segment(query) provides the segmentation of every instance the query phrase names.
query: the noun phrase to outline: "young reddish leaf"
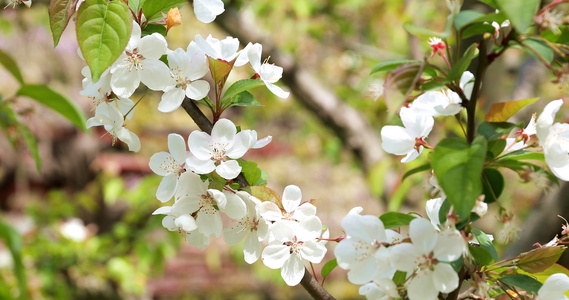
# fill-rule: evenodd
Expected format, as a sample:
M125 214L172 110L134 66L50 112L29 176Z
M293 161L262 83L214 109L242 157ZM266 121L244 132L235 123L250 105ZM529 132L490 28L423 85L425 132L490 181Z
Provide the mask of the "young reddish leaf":
M131 35L132 25L131 15L128 6L121 1L93 0L86 0L81 6L78 12L76 29L78 42L84 57L91 70L92 81L97 82L100 76L120 55L126 47Z
M390 116L394 115L404 103L411 92L414 88L421 74L423 67L422 61L421 63L409 63L401 65L396 68L387 75L384 85L384 99Z
M557 262L559 258L565 250L565 248L560 246L552 246L550 247L544 247L532 250L526 253L522 254L516 265L521 269L527 272L532 273L536 273L544 271L553 265Z
M533 103L540 98L530 98L528 99L519 100L504 102L496 103L492 105L489 111L485 117L485 121L490 122L506 122L507 120L521 109L528 105Z
M223 87L227 78L233 67L235 60L229 62L218 60L208 56L209 66L210 71L214 80L215 84Z
M68 24L71 18L75 12L78 0L51 0L48 11L49 17L50 26L52 33L54 43L54 47L58 45L59 40L61 36Z

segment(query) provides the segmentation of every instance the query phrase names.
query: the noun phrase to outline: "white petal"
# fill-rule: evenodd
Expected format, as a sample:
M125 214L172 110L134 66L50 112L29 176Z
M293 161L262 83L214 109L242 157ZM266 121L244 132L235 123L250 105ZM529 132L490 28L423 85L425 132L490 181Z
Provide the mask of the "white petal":
M137 152L140 150L141 146L139 137L134 133L123 127L116 131L116 134L117 138L127 144L129 151Z
M237 133L233 139L233 143L228 147L226 147L226 156L233 159L238 159L242 157L252 146L250 130L240 131L242 132Z
M153 33L150 35L148 35L142 38L141 39L138 44L138 52L147 60L156 60L160 59L162 55L166 54L167 44L167 40L166 42L165 37L158 33Z
M313 263L320 263L324 257L327 251L326 247L320 243L314 240L315 241L309 241L304 243L300 251L302 258L307 260Z
M222 232L222 223L220 215L218 213L210 214L202 213L198 213L198 216L196 222L198 226L201 233L207 236L212 236L219 237Z
M388 125L389 126L384 126L381 130L382 147L384 151L392 154L401 155L407 154L409 151L414 150L415 142L416 144L415 138L409 135L405 128L400 126Z
M173 85L173 80L170 75L170 71L168 67L161 61L157 60L145 60L142 62L143 66L139 71L140 73L140 81L149 88L153 90L164 90L168 86Z
M282 219L283 217L282 213L280 209L275 203L271 202L263 202L259 207L259 212L263 218L269 221L276 221Z
M131 71L126 68L122 67L117 69L111 76L111 86L114 93L120 97L129 98L134 92L138 87L140 83L140 76L139 71L134 69Z
M294 185L290 185L286 186L283 192L282 201L283 208L288 212L292 212L296 210L299 206L302 198L302 194L301 190L298 186Z
M463 91L467 99L470 99L472 92L474 84L474 76L471 72L467 71L462 74L460 81L460 87Z
M204 80L198 80L193 82L188 85L185 91L185 94L188 98L196 100L200 100L206 97L209 92L210 88L210 86L208 82Z
M168 135L168 147L170 152L175 159L176 163L180 165L184 164L186 159L186 144L183 137L181 135L172 133Z
M287 92L283 90L283 89L276 85L268 82L265 82L266 87L275 95L280 98L287 98L290 94L290 92Z
M228 161L224 161L220 163L221 164L216 167L216 172L223 178L228 180L236 178L239 174L241 172L242 168L243 167L239 166L238 162L234 160L230 160Z
M230 246L232 246L240 242L250 231L249 229L240 224L235 224L234 226L230 228L225 230L223 233L224 241Z
M560 100L555 100L546 105L543 111L539 116L536 122L536 127L538 139L543 142L547 138L550 129L553 124L555 116L558 111L563 104L563 100L559 99Z
M298 255L292 254L290 258L286 261L282 267L281 271L281 275L286 283L290 286L294 286L298 284L302 279L304 275L305 269L304 265L302 261Z
M262 260L264 264L268 267L272 269L276 269L281 268L284 264L289 258L291 256L289 246L283 245L269 245L262 251Z
M180 175L179 180L179 187L176 192L176 200L189 197L194 197L203 195L207 192L208 184L202 181L199 175L192 172L185 172Z
M167 215L169 214L171 210L171 206L163 206L161 207L160 207L153 212L152 215L163 214Z
M381 242L385 241L385 229L383 224L380 219L374 216L367 215L363 216L349 213L342 221L342 226L347 234L349 236L357 240L362 240L371 243L375 241Z
M217 121L212 128L211 137L216 143L225 144L231 142L234 138L237 132L235 124L231 121L227 119L222 118Z
M165 91L162 96L160 102L158 106L158 110L165 113L173 111L180 107L185 97L185 91L180 88L170 88Z
M459 279L458 275L450 265L443 263L438 263L434 268L434 270L431 275L432 275L432 280L434 285L437 290L443 293L449 293L453 291L458 287Z
M203 250L209 246L209 237L201 233L198 228L198 230L195 230L190 233L186 235L186 239L190 244L195 246Z
M414 245L421 251L426 254L432 251L437 243L438 234L429 221L423 218L415 218L409 223L410 229L410 237Z
M182 228L184 231L189 232L195 230L197 227L196 221L189 215L183 215L175 219L175 223L178 228Z
M175 161L171 154L167 152L158 152L151 156L149 162L149 166L152 171L158 175L162 176L166 176L173 173L169 171L171 166L175 164Z
M229 192L224 193L227 199L227 203L224 209L220 209L231 218L235 219L239 219L245 216L246 212L246 206L242 199L241 198L234 194Z
M268 136L262 139L258 140L252 148L255 149L261 148L264 147L272 141L272 136Z
M198 20L204 23L209 23L215 20L216 16L224 12L224 3L220 0L194 0L194 12Z
M258 260L261 254L262 250L262 243L258 241L258 237L256 234L252 233L247 236L247 237L245 241L244 248L244 257L245 261L249 264L251 264Z
M166 202L170 200L174 195L176 191L178 183L178 179L176 174L171 174L166 176L161 180L161 181L157 190L156 195L157 199L162 202Z
M391 250L392 258L392 265L398 270L408 272L412 272L417 266L415 259L423 253L419 253L414 245L409 243L402 243L393 246Z
M211 141L211 137L207 133L200 131L196 130L191 133L188 139L188 146L190 151L197 159L202 160L210 160L212 157L212 150L210 146Z
M210 160L211 159L204 160L200 160L191 154L186 160L186 167L187 167L192 171L198 174L208 174L214 171L216 166L215 165L214 161Z
M437 240L437 244L434 250L434 255L438 260L447 262L451 262L456 260L461 257L466 248L466 243L460 232L454 229L449 228L439 233Z
M309 203L305 203L301 205L294 211L294 218L297 220L301 221L306 218L308 217L315 216L316 214L316 207L313 205Z
M439 293L434 286L430 277L431 276L418 276L413 278L409 284L408 289L408 296L410 300L436 300Z

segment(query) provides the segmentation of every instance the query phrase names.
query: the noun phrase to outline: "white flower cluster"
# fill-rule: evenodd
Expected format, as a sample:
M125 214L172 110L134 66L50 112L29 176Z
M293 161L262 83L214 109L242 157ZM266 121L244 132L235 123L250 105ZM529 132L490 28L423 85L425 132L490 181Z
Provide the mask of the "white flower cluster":
M412 220L409 225L408 233L386 230L380 218L368 215L360 215L362 208L358 207L353 209L342 221L342 226L346 233L347 237L339 243L334 252L340 267L348 270L348 280L355 284L361 285L360 294L370 299L388 300L401 298L397 285L392 281L396 271L406 272L405 287L407 291L407 297L412 300L432 300L437 299L439 292L450 293L459 286L459 278L456 272L449 263L461 258L466 248L466 243L460 232L453 227L449 227L442 230L436 230L427 219L418 217Z
M226 62L235 60L233 66L242 66L249 63L255 72L255 76L264 82L269 90L279 97L286 98L290 94L274 84L282 77L282 68L268 63L261 63L261 44L249 45L239 52L239 39L228 37L222 41L209 36L205 39L199 35L188 46L186 50L180 48L173 50L168 49L167 41L162 35L155 33L142 37L140 25L133 21L132 35L125 50L113 65L103 73L97 82L91 81L90 70L87 65L81 72L85 76L80 94L92 98L96 105L95 116L87 120L87 127L102 126L113 138L113 144L118 139L127 144L130 151L139 151L141 146L137 135L124 127L125 120L133 116L135 104L130 98L141 83L153 91L164 91L157 109L162 112L171 112L179 108L186 97L196 100L204 99L210 91L210 84L202 78L209 72L208 57ZM211 168L212 164L195 165L210 159L198 150L192 153L197 159L191 161L193 167L207 173L203 168ZM233 146L233 155L228 153L226 155L234 159L242 157L234 152L246 149ZM190 139L203 142L204 136L196 133ZM226 164L221 164L217 169L221 176ZM167 56L168 65L159 59L164 55ZM199 7L200 3L208 1L195 1L195 7ZM215 153L217 161L225 157ZM249 140L256 140L256 135Z

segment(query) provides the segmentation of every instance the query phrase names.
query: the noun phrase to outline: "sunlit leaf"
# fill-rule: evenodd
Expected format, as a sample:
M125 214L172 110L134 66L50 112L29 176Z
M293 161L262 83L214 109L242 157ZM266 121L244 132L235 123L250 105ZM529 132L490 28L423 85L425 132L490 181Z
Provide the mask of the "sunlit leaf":
M167 13L170 9L175 7L180 8L187 2L183 0L159 0L161 1L153 0L149 0L143 2L142 7L143 13L147 20L152 21L162 20L164 16L160 13L168 14Z
M17 94L21 96L27 96L41 103L62 115L70 121L77 127L86 132L86 118L82 111L77 107L75 103L44 85L24 85L18 90Z
M41 168L41 157L40 157L36 138L30 130L25 125L21 124L19 124L18 128L18 132L19 134L22 138L27 147L30 152L30 153L34 159L37 171L40 172Z
M100 76L120 55L126 47L131 35L132 25L131 14L127 5L120 1L94 0L86 0L81 6L77 14L77 20L76 29L79 46L86 61L90 68L92 81L97 82Z
M489 33L494 34L495 30L493 26L489 24L479 23L480 24L475 24L464 29L461 35L463 39L467 39L468 38L477 35L483 35L481 34Z
M532 98L520 100L511 101L495 103L491 106L488 112L485 117L485 121L490 122L505 122L512 116L520 110L528 105L533 103L539 99L539 97L535 97L537 98Z
M477 57L478 53L478 44L474 43L469 46L462 55L460 59L454 64L447 77L447 81L454 81L460 79L462 75L468 68L472 60Z
M20 84L24 84L23 78L21 74L20 70L15 62L12 57L5 52L1 50L0 51L0 62L7 71L11 73L14 77Z
M275 203L279 208L284 209L282 205L282 198L273 190L269 188L262 186L251 186L244 189L250 191L251 195L252 195L264 202L265 201L269 201Z
M472 232L475 236L480 246L486 250L491 256L491 258L495 261L499 260L498 259L498 254L493 244L487 234L480 230L473 227Z
M482 16L486 15L478 11L470 10L464 10L455 16L454 21L455 29L460 30L466 26L472 23Z
M227 78L233 67L235 60L229 62L218 60L208 56L209 68L213 78L216 86L223 86Z
M409 24L406 24L402 27L411 34L420 37L425 38L434 37L438 37L442 39L447 39L450 35L450 31L448 32L436 32L428 28L422 27L417 26Z
M0 220L0 240L2 240L4 245L7 247L11 254L13 259L13 263L14 273L18 282L18 286L20 295L20 299L28 299L27 283L26 279L25 268L23 264L21 255L22 245L22 240L20 234L14 229L7 224Z
M526 33L532 23L537 10L541 0L494 0L495 3L500 11L506 15L517 32L522 34Z
M402 177L401 181L403 181L408 177L412 175L417 173L426 171L431 170L431 166L429 162L418 167L412 169L406 172Z
M480 123L477 129L477 134L484 136L487 140L491 141L499 138L510 133L513 129L517 127L517 124L510 123L506 122L489 122L485 121Z
M416 218L415 216L408 214L401 213L397 212L387 212L383 214L378 218L383 222L385 228L388 229L398 228L402 226L409 225L409 224L412 220Z
M370 73L370 75L375 73L382 72L391 71L395 69L401 65L410 63L419 64L422 62L418 60L411 60L405 59L407 60L393 60L387 61L380 63L374 67Z
M436 146L432 156L432 166L439 183L453 206L456 213L461 220L468 218L476 200L482 192L481 174L487 149L487 141L482 137L477 137L470 146L465 140L454 138L448 138L443 140Z
M257 184L261 179L262 173L256 162L250 161L246 161L242 159L238 160L239 164L242 168L242 172L250 186L252 186L257 185Z
M491 264L495 261L487 250L477 245L468 244L468 248L470 253L479 265L486 266Z
M244 79L235 82L226 90L222 98L221 99L221 103L223 103L229 100L236 95L239 94L244 91L247 91L254 88L259 87L264 85L264 82L260 80L248 79Z
M60 38L65 29L76 10L76 7L78 0L51 0L48 11L49 17L50 26L52 33L54 44L56 47Z
M322 277L325 278L338 266L337 259L335 258L326 263L322 268L321 273Z

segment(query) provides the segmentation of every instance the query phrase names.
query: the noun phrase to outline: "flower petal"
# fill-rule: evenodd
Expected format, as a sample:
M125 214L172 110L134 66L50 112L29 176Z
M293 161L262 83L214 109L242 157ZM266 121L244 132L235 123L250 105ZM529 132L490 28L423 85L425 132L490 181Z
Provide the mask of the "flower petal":
M289 246L283 245L269 245L262 251L262 260L264 264L268 267L272 269L276 269L281 268L284 264L289 258L291 256Z
M283 264L281 271L281 275L286 283L290 286L294 286L298 284L304 276L305 268L303 263L299 256L293 253L288 260Z
M180 107L183 101L185 96L185 92L182 88L170 88L166 90L162 95L161 100L158 106L158 110L165 113L173 111Z
M164 203L165 202L169 201L174 195L176 191L178 184L178 179L177 175L173 174L172 174L165 176L160 183L158 188L156 192L156 196L158 200Z
M439 291L443 293L449 293L453 291L458 287L459 279L458 275L450 265L443 263L438 263L434 268L434 270L431 275L432 275L432 281L435 288Z
M180 166L185 163L186 159L186 144L183 137L181 135L172 133L168 135L168 147L171 154L175 159L177 165Z
M241 172L242 168L243 167L239 166L238 162L234 160L230 160L228 161L224 161L220 163L221 164L216 167L216 172L223 178L228 180L236 178L239 174Z
M283 192L282 201L283 208L289 213L295 211L299 206L302 198L302 194L301 190L298 186L294 185L289 185L287 186L286 186Z

